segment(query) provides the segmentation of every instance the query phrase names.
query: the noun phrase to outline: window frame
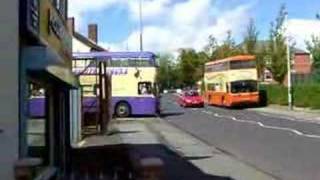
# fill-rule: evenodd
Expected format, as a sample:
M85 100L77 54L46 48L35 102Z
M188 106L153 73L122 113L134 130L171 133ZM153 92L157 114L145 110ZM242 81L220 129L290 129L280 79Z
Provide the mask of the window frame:
M68 1L66 0L51 0L51 2L53 6L56 10L57 12L60 16L61 18L62 16L63 21L66 21L67 19L68 13L67 15L68 3L67 5Z

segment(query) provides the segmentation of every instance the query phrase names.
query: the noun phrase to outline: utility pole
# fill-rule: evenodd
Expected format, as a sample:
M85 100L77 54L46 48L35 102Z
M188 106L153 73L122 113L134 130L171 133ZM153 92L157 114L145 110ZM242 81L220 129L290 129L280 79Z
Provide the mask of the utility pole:
M290 49L289 39L289 35L287 31L286 39L286 43L287 59L287 73L288 89L288 106L289 110L292 110L293 109L292 92L292 88L291 67ZM285 21L288 25L288 13L286 13L285 17Z
M140 28L140 51L143 51L143 29L142 14L142 0L139 0L139 14Z

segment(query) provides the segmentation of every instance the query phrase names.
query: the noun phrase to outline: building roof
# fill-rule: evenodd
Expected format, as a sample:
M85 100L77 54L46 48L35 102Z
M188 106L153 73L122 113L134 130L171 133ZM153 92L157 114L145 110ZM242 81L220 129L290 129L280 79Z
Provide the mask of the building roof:
M92 48L92 50L97 51L107 51L106 49L98 45L98 44L91 40L81 34L77 32L74 32L73 36L78 40Z

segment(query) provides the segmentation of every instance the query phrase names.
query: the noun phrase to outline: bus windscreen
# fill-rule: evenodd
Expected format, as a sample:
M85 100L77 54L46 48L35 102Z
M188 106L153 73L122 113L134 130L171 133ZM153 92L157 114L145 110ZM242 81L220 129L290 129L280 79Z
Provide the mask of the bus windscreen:
M257 92L258 88L257 90L257 81L251 80L245 80L243 81L239 81L231 82L231 93L240 93L253 92Z

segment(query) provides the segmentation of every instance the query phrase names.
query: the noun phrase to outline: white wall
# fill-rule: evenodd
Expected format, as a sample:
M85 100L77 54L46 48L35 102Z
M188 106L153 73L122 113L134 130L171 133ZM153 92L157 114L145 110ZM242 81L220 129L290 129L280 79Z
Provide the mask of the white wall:
M0 21L1 25L0 32L0 80L1 84L0 91L0 150L0 179L4 179L8 180L13 179L13 163L18 157L18 131L19 113L18 109L19 105L18 93L19 87L18 89L19 52L19 39L18 28L19 30L18 21L18 0L10 0L8 1L1 1L0 12Z
M70 93L70 101L71 101L70 105L71 105L70 109L71 109L70 118L71 130L70 128L71 138L71 144L74 145L78 143L82 138L81 134L82 128L81 121L82 123L81 103L81 93L80 89L76 90L71 90ZM73 45L73 52L90 52L91 48L74 37L73 37L72 41Z
M73 42L73 52L90 52L91 48L85 44L73 37L72 44Z

